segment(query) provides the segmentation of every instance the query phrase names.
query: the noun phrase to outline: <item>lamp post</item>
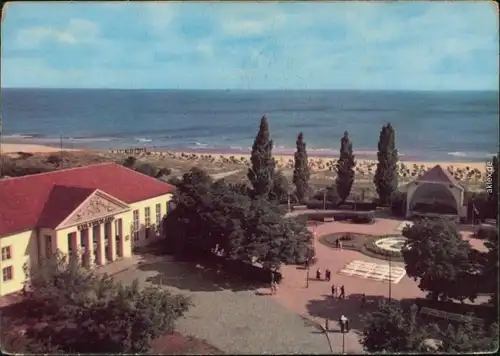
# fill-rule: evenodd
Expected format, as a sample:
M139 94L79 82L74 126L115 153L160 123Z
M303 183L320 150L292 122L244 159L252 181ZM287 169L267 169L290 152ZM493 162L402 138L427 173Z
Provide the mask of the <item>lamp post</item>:
M345 329L342 333L342 354L345 354Z
M390 254L388 251L389 267L389 301L393 300L392 299L391 296L392 298L392 259Z
M309 286L309 261L306 269L306 288L310 287Z

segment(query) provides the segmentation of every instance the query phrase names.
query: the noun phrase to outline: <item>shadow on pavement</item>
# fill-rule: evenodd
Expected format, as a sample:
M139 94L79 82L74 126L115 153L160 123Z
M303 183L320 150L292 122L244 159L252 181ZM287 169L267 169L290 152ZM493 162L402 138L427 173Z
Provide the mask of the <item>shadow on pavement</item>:
M160 262L147 263L138 265L138 270L146 272L157 272L157 274L146 279L146 281L155 285L159 285L173 287L181 290L194 292L207 291L220 291L224 290L239 291L243 291L254 290L260 288L269 288L268 284L247 282L214 266L209 266L194 262L188 261L158 261Z
M318 299L310 300L306 306L309 314L313 317L329 320L329 332L340 332L340 328L338 320L342 314L349 320L349 329L357 333L362 332L364 324L363 320L366 314L375 310L380 302L389 300L386 296L374 295L366 295L366 302L363 306L362 299L362 294L350 294L344 299L335 298L326 295L322 295L322 299ZM403 304L413 301L413 299L405 299L400 302Z

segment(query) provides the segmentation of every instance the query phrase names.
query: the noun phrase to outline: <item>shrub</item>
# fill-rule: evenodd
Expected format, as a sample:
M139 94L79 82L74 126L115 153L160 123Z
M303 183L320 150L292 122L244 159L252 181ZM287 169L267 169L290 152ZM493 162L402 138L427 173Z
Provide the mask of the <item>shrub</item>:
M371 213L363 214L359 214L355 215L352 219L352 222L362 224L370 223L373 222L374 218L373 214L370 212Z
M313 209L317 210L320 209L324 209L325 206L327 210L331 210L336 209L336 204L328 201L326 201L326 204L323 200L311 199L306 202L307 209Z
M347 233L343 235L340 238L341 241L350 241L354 240L354 236L351 234Z
M497 232L497 227L493 226L485 225L480 225L477 231L475 232L474 237L481 239L488 240L493 239L493 237Z

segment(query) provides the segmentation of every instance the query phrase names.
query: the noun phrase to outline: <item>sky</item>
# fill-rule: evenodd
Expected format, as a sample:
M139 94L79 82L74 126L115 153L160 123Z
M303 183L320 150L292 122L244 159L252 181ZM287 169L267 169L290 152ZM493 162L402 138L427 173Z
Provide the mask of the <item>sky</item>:
M499 90L498 63L499 46L498 29L498 11L494 2L411 2L399 1L391 3L344 2L290 3L282 2L250 3L187 3L175 2L142 3L136 2L104 3L12 3L5 9L2 24L1 87L164 89L291 89L408 90Z

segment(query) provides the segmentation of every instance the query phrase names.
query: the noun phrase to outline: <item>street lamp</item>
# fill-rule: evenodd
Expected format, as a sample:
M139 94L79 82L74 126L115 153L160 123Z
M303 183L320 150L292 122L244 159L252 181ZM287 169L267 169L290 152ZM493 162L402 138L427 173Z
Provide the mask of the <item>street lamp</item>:
M306 273L306 288L310 287L309 286L309 261L307 262Z
M345 354L345 329L342 333L342 354Z
M392 293L392 259L390 254L388 251L389 265L389 301L391 301Z

